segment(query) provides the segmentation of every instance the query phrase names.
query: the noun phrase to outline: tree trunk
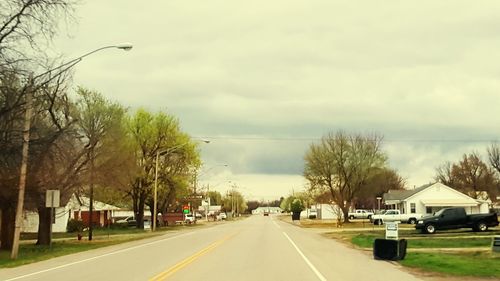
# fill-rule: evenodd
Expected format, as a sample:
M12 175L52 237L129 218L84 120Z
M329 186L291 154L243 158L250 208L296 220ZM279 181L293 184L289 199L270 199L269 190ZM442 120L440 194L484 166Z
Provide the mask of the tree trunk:
M50 208L43 207L39 207L38 209L39 223L36 246L37 245L50 245L50 225L52 222Z
M341 206L341 208L343 215L343 221L344 223L348 223L349 221L348 212L349 214L349 208L346 206Z
M142 229L144 229L144 215L145 197L146 197L145 194L141 194L139 198L138 205L138 212L136 215L137 228Z
M0 250L12 250L15 224L14 225L15 217L15 210L12 208L3 208L1 212L2 218L1 216L1 221L0 246Z
M151 223L151 228L153 227L154 213L154 206L152 205L147 205L150 207ZM156 226L158 226L158 220L156 223Z

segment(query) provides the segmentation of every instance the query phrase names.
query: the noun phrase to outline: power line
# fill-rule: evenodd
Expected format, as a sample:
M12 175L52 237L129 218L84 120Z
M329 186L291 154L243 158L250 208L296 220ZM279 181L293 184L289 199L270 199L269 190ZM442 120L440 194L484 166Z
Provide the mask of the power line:
M321 141L322 138L293 137L281 137L259 136L219 136L204 136L203 138L209 139L224 140L232 140L255 141L279 141L302 142L307 141L312 142ZM426 139L422 138L418 139L400 139L396 138L392 139L390 138L388 139L382 139L382 142L401 143L487 143L498 142L500 138L484 139L479 139L465 138L461 139L457 138L451 139Z

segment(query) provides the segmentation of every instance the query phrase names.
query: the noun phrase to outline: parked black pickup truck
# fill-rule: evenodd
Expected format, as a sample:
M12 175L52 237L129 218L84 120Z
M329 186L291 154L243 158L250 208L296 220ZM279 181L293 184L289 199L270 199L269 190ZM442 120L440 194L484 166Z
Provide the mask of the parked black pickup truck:
M432 216L422 218L424 219L419 220L415 227L425 233L434 234L436 230L447 229L471 228L475 231L480 231L478 232L486 231L489 227L493 227L499 225L498 217L496 213L467 215L464 208L444 208L437 212Z

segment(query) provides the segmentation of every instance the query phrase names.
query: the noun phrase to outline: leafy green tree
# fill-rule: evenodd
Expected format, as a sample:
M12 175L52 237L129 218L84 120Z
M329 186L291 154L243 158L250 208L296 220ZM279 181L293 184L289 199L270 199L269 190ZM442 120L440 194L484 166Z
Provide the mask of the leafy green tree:
M246 211L248 207L243 195L238 191L234 189L230 191L222 198L222 207L224 211L230 211L234 214L238 213L238 214L246 212Z
M348 216L349 208L355 199L367 185L366 184L369 178L375 174L377 170L384 168L388 157L380 149L382 138L378 136L349 135L341 131L335 134L331 133L322 138L320 143L311 145L305 156L305 166L304 175L309 182L312 189L323 190L329 191L333 201L339 206L343 213L345 222L348 222Z
M281 202L280 207L283 211L288 213L291 212L291 202L296 198L292 196L288 196Z
M88 192L91 205L94 199L94 185L106 186L102 183L110 183L109 179L116 179L110 172L122 170L116 168L120 167L122 163L118 163L114 160L119 158L120 153L116 149L123 147L122 142L125 132L123 124L126 111L120 104L111 102L105 98L100 93L80 87L77 91L78 97L76 104L78 119L78 127L80 134L84 140L84 148L82 153L86 160L88 176L84 183L88 184ZM92 231L89 231L89 240L92 240Z
M222 196L220 192L216 191L210 191L208 192L208 196L210 199L210 204L213 205L221 205L222 203Z
M178 120L174 116L161 112L154 114L143 109L139 109L127 120L127 129L138 172L131 180L127 194L131 197L138 228L142 228L144 207L146 203L153 209L153 201L152 196L155 178L156 154L160 155L158 164L159 168L158 202L164 204L158 209L165 211L171 203L181 196L185 196L188 185L193 177L193 173L200 164L199 155L196 143L185 133L181 131Z

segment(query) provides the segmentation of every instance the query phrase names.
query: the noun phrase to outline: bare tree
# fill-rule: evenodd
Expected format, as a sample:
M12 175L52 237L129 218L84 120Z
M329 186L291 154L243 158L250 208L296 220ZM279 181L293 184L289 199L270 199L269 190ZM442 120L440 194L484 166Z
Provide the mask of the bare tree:
M348 216L349 208L355 199L366 186L368 179L379 169L384 168L387 157L380 149L382 138L378 136L348 135L342 131L335 134L331 133L324 137L319 144L312 144L305 156L305 168L304 175L313 189L321 189L329 191L334 202L342 209L344 220L348 223Z
M448 161L442 165L436 168L436 176L434 177L437 182L440 182L448 186L454 186L452 171L452 163Z
M499 173L500 173L500 146L498 142L496 142L489 145L491 146L487 148L488 157L490 165Z
M67 21L72 20L73 8L76 2L72 0L4 0L0 2L0 67L5 69L13 67L19 67L19 65L29 63L33 66L34 58L34 53L45 53L43 50L50 42L58 30L58 24L63 18Z
M443 169L437 170L438 175L435 178L439 181L468 195L474 198L478 198L482 192L487 192L490 197L493 193L494 189L499 183L494 171L483 162L477 153L474 152L469 154L464 154L461 160L457 163L450 164L450 163L445 164Z
M47 80L42 84L28 86L27 76L32 73L46 61L44 47L50 43L58 28L58 23L62 18L71 19L74 1L70 0L2 0L0 4L0 160L0 206L2 210L1 245L2 249L10 249L12 245L14 215L16 190L12 187L16 186L19 179L19 172L22 138L22 126L25 107L25 97L28 90L42 95L35 98L38 108L43 108L42 112L52 114L56 112L50 106L56 104L56 99L48 100L44 99L44 92L59 92L54 85L62 85L61 83ZM44 159L42 153L36 154L36 145L43 146L48 142L54 144L63 130L59 128L59 133L51 133L47 135L45 131L34 131L33 143L34 147L30 150L35 153L30 157L30 161L37 159ZM36 115L41 111L37 111L34 118L35 123L47 117ZM57 115L51 115L52 124L57 124ZM28 196L35 197L36 192L32 192ZM36 190L33 186L27 186L27 189ZM50 151L47 147L39 152ZM31 203L30 198L26 198L26 203ZM45 107L41 105L50 105Z

